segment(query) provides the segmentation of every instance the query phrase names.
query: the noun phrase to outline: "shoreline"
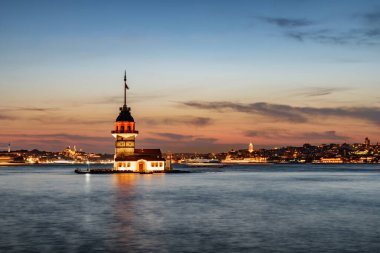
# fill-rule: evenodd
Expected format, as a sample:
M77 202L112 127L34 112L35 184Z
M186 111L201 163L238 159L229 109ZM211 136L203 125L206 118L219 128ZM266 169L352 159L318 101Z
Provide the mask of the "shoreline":
M380 163L304 163L284 162L269 162L265 163L222 163L217 165L219 166L205 165L189 165L182 163L173 163L173 165L178 165L186 167L209 167L211 168L221 166L219 167L236 166L249 166L272 165L379 165ZM62 163L63 164L57 163L4 163L0 163L0 167L5 166L87 166L87 164L83 163L72 163L68 164ZM112 163L92 163L89 165L112 165Z

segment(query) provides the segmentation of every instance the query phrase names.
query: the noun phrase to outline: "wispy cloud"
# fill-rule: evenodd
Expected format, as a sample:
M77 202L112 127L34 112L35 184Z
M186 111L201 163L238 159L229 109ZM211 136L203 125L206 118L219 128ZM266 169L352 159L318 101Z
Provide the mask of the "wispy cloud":
M369 45L371 46L380 44L380 10L377 10L359 15L361 21L351 27L344 30L340 29L341 30L329 27L321 27L322 25L308 19L304 19L275 17L261 17L260 20L278 27L282 28L285 36L299 42L305 42L310 41L323 44L327 44L344 45L348 44L355 45ZM319 25L314 27L313 25Z
M380 25L380 10L378 7L378 9L370 11L366 13L359 15L366 21L370 24Z
M293 111L288 110L292 107L285 105L279 105L264 103L257 103L247 104L228 102L196 102L190 101L192 102L187 102L183 103L184 105L200 109L215 110L220 112L224 112L228 110L246 113L263 115L268 116L274 118L298 122L306 122L307 118L302 115L300 115Z
M246 130L243 134L248 137L254 137L269 138L287 140L294 141L292 140L313 141L346 141L351 139L351 137L338 134L335 130L320 132L308 132L292 133L286 130L282 129L267 129L263 130Z
M191 135L186 135L175 133L154 133L156 134L153 134L164 139L159 139L167 142L171 142L175 143L179 142L186 143L199 143L197 144L204 143L213 143L217 141L219 139L214 138L197 136Z
M65 116L56 115L50 116L51 115L47 116L41 117L36 116L28 117L28 120L37 121L35 122L50 124L56 124L65 123L69 122L72 125L91 125L110 124L113 120L114 119L107 118L101 119L103 118L95 119L79 117Z
M85 103L88 104L111 104L118 105L123 104L124 100L123 95L111 95L107 96L97 97L87 101L81 101L81 104ZM145 101L164 97L166 95L158 94L146 94L142 95L134 94L128 94L127 97L127 103L133 103L141 101Z
M227 144L219 143L217 138L209 137L200 137L192 136L177 134L171 135L173 134L166 135L164 132L164 135L158 134L158 138L143 138L139 140L139 144L147 148L152 148L161 147L164 151L187 152L192 152L196 151L201 152L220 152L228 150L232 148L242 148L246 146L246 144L235 143L231 144Z
M0 120L12 120L16 119L12 116L7 115L5 114L1 114L0 112Z
M148 117L144 118L141 119L141 123L151 125L169 125L167 124L174 125L187 125L191 126L202 127L210 125L213 123L213 119L206 117L202 117L182 116L178 116L180 117L162 118L152 118Z
M314 22L308 19L303 18L299 19L290 18L276 17L260 17L259 19L271 24L275 25L279 27L285 28L289 28L302 27L309 26L314 24Z
M380 29L352 29L348 31L342 32L334 30L324 29L319 30L305 31L288 31L284 34L290 38L291 38L300 42L311 41L324 44L330 44L343 45L347 44L366 45L375 45L380 44L379 40L380 36Z
M312 118L317 116L324 117L328 116L333 117L345 117L366 120L380 126L380 108L376 107L349 107L327 108L305 107L296 107L287 105L273 104L263 102L247 104L228 102L197 102L191 101L182 103L187 106L200 109L213 110L221 112L225 112L227 110L264 116L277 120L284 120L289 122L302 123L311 121Z
M349 90L349 88L341 87L343 88L334 88L316 87L309 87L311 88L300 89L302 90L295 93L295 94L300 96L315 97L324 96L329 95L336 92L341 92Z
M35 112L47 112L59 110L58 108L54 107L19 107L15 107L1 106L0 108L0 112L20 111Z
M117 116L108 115L104 116L99 113L92 113L88 114L84 117L75 112L68 113L58 108L52 107L0 107L0 120L24 120L47 124L50 125L58 124L67 123L78 125L85 125L94 124L98 125L103 124L110 124Z
M112 141L112 137L91 136L62 133L46 134L15 134L14 136L11 134L2 134L4 133L0 134L0 137L9 137L11 136L16 137L20 139L37 139L41 140L54 138L54 140L60 140L79 141L101 141L99 142L106 141Z
M302 138L308 140L328 140L343 141L351 139L349 136L340 135L335 131L327 131L323 132L307 132L302 134L300 138Z
M11 107L3 106L1 107L0 108L0 120L15 120L20 118L20 117L17 112L26 112L30 113L27 115L34 115L34 113L49 112L53 111L58 110L58 108L54 108L34 107Z
M59 109L57 108L52 108L36 107L15 107L14 110L21 111L27 111L42 112L46 112L55 111Z
M166 139L177 141L186 140L190 140L195 136L189 135L178 134L172 133L156 133L155 135L162 137Z

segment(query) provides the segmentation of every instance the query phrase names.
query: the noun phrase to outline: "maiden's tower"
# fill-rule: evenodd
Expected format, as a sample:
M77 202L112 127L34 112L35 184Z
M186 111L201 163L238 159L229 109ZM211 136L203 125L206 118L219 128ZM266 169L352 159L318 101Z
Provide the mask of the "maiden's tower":
M135 121L131 114L131 108L126 105L126 93L129 88L127 84L126 72L124 78L124 103L122 107L120 107L120 112L116 120L112 134L115 140L114 170L137 172L143 173L148 172L160 172L165 170L165 159L162 157L161 149L135 149L135 140L139 133L136 129Z

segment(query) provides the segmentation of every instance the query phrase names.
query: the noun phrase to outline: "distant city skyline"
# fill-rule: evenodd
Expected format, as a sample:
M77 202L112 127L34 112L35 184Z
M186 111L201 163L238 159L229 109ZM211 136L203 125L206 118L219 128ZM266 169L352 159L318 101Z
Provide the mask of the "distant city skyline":
M136 147L154 148L159 147L165 152L221 152L232 148L245 147L251 142L257 147L262 147L330 143L362 143L366 136L374 143L380 141L380 99L378 70L380 61L380 3L376 1L301 1L297 0L279 1L145 1L141 2L123 1L68 1L62 2L40 1L0 1L0 146L5 150L10 142L13 148L37 149L58 151L67 146L74 145L89 152L113 152L114 140L110 133L123 101L123 75L126 68L129 88L127 99L140 134L136 140Z

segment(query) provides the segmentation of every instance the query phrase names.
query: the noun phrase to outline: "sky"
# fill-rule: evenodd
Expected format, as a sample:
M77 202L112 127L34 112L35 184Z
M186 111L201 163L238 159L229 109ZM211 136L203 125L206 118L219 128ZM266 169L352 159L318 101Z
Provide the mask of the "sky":
M128 84L127 103L131 108L139 135L135 143L138 148L160 148L165 152L220 152L235 148L246 148L251 141L256 149L291 145L362 142L368 136L373 143L380 142L380 71L380 2L376 0L315 0L189 1L38 1L0 0L0 150L11 144L12 149L34 149L58 151L68 146L75 146L88 152L114 152L114 140L110 133L123 101L123 74L127 70Z

